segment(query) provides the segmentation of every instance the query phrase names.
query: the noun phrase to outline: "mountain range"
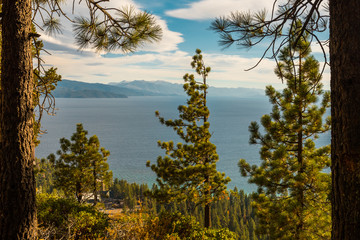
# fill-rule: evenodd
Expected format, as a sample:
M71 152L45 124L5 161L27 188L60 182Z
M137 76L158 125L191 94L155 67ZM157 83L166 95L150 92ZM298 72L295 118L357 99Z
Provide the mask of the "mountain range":
M96 83L89 83L77 81L63 79L57 86L53 93L54 96L60 98L124 98L132 96L185 96L185 93L181 84L171 83L163 81L146 81L142 80L126 81L106 84ZM208 91L210 96L226 96L250 98L264 96L264 90L252 88L222 88L210 87Z

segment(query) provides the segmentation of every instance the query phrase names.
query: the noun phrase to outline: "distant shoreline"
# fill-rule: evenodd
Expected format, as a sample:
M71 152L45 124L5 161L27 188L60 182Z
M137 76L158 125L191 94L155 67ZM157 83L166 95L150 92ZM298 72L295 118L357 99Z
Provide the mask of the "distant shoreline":
M182 84L172 83L161 81L148 82L148 81L139 80L128 82L123 82L108 84L90 83L68 80L64 79L58 83L56 89L53 91L53 95L58 98L125 98L133 96L186 96L183 89ZM209 95L214 96L255 98L256 97L264 96L264 90L252 88L223 88L209 87Z

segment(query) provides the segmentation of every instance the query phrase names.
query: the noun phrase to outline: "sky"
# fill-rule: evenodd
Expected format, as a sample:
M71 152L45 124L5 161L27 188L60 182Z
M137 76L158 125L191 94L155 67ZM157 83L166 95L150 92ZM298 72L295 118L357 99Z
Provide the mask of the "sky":
M154 15L163 32L162 41L142 46L137 52L124 54L119 51L111 53L98 53L90 49L80 51L75 44L71 23L65 19L61 19L62 29L62 34L49 36L39 29L45 48L50 54L43 53L43 58L47 67L53 66L58 68L58 73L65 79L93 83L105 83L136 80L155 81L159 80L182 84L182 76L186 73L194 73L190 65L191 59L197 48L202 50L205 64L212 69L208 79L209 85L217 87L243 87L264 89L268 84L280 89L286 86L274 75L275 61L268 59L263 59L260 65L253 70L245 71L255 65L259 60L262 54L264 44L248 49L239 48L235 46L225 49L218 45L219 35L213 31L209 29L211 22L217 17L229 15L232 11L256 11L264 9L271 9L273 1L267 0L176 0L158 0L154 1L142 0L110 0L107 6L119 8L130 5L140 10L145 10ZM86 6L82 5L75 1L74 14L86 16ZM70 17L74 17L72 13L72 0L65 0L64 10ZM325 87L329 89L329 69L326 69L323 79ZM321 56L319 46L315 45L311 47L315 56Z

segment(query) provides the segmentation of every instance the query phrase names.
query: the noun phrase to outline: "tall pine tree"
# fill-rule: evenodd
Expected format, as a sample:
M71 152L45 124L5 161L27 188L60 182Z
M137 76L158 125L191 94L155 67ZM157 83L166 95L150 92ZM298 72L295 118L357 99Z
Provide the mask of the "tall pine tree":
M66 5L67 1L25 0L1 0L0 4L2 8L1 23L2 46L1 51L1 88L7 91L1 91L0 130L0 239L36 239L36 193L34 171L35 156L34 152L33 89L34 83L31 50L31 44L34 37L39 35L33 32L31 27L35 19L42 19L44 24L38 23L37 26L42 25L51 32L59 30L59 22L56 16L63 15L61 8L62 2ZM80 18L75 28L76 42L82 47L92 47L109 51L117 48L126 51L133 51L142 44L159 40L161 36L161 29L155 22L154 17L149 13L138 11L109 8L105 6L108 0L86 0L77 2L73 0L73 6L84 3L89 11L89 18ZM36 13L42 17L35 17Z
M161 201L166 202L177 200L181 201L187 199L194 201L196 203L205 205L205 212L204 221L205 227L210 227L210 204L211 202L224 196L226 189L226 185L231 179L216 170L216 163L219 158L216 152L216 146L210 142L211 135L209 131L210 123L208 122L209 112L207 105L207 78L211 68L204 65L203 58L199 49L197 49L192 61L191 65L202 78L200 82L196 81L194 75L185 74L184 79L185 83L183 87L189 97L187 101L187 105L180 105L178 108L180 118L175 120L166 120L156 112L156 115L159 119L161 123L174 129L183 142L175 145L173 141L165 142L158 141L158 145L167 152L165 157L159 156L156 164L151 165L151 168L157 175L158 189L154 191L152 195ZM150 161L146 165L150 166Z
M313 34L313 40L319 43L328 43L329 47L331 78L331 104L332 128L331 132L332 186L332 239L336 240L351 239L360 239L360 187L360 112L357 108L360 104L360 55L355 53L360 52L360 15L358 9L360 9L360 0L349 0L345 1L339 0L299 0L282 2L275 0L272 8L269 12L274 14L268 15L258 12L254 14L244 14L239 11L232 13L230 17L217 19L213 25L221 35L222 41L227 45L234 43L252 46L259 44L263 40L270 40L270 44L266 43L267 46L263 56L268 52L276 56L280 47L289 36L282 34L290 23L300 19L304 20L303 32L309 32ZM322 42L323 34L328 28L330 33L329 41ZM322 53L326 53L325 48Z
M95 202L97 202L97 194L102 184L108 184L112 178L112 172L108 170L107 158L110 153L103 148L100 148L100 144L96 135L92 136L89 140L86 136L88 132L84 130L82 124L77 124L76 132L71 137L72 142L65 138L60 139L61 148L57 153L59 156L58 160L53 153L49 157L50 161L54 163L55 170L54 175L55 178L54 183L56 187L64 192L68 196L75 196L79 203L87 200L83 197L89 193L93 193Z
M310 45L307 34L299 36L302 23L298 20L291 30L292 37L288 46L281 49L280 62L275 72L278 77L286 81L287 87L281 92L276 91L271 85L266 88L266 94L273 106L272 113L262 117L261 123L266 133L261 135L259 124L253 121L249 127L250 135L250 143L261 145L260 155L263 163L259 166L250 166L243 158L239 163L242 175L251 177L248 182L258 184L258 190L254 198L260 225L258 229L264 234L268 234L271 239L329 239L331 230L331 216L329 196L331 183L330 175L323 170L330 167L330 146L316 148L314 140L322 133L330 130L330 118L323 124L323 117L330 105L330 94L323 91L320 81L319 64L310 53ZM321 104L317 104L319 97L323 98Z

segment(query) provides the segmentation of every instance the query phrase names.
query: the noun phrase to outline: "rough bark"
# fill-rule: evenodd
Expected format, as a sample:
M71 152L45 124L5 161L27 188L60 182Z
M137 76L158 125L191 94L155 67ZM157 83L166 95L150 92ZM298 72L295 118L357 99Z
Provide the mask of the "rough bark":
M333 224L332 235L332 239L341 240L360 239L360 132L360 43L360 1L356 0L330 0L330 43L331 77L332 121L332 183L333 187L332 202L332 218Z
M33 171L34 161L33 128L33 118L32 95L33 88L32 75L31 38L30 34L31 30L31 0L3 0L2 15L2 37L1 86L2 92L1 96L0 129L0 204L0 239L34 239L36 236L36 225L35 184Z

